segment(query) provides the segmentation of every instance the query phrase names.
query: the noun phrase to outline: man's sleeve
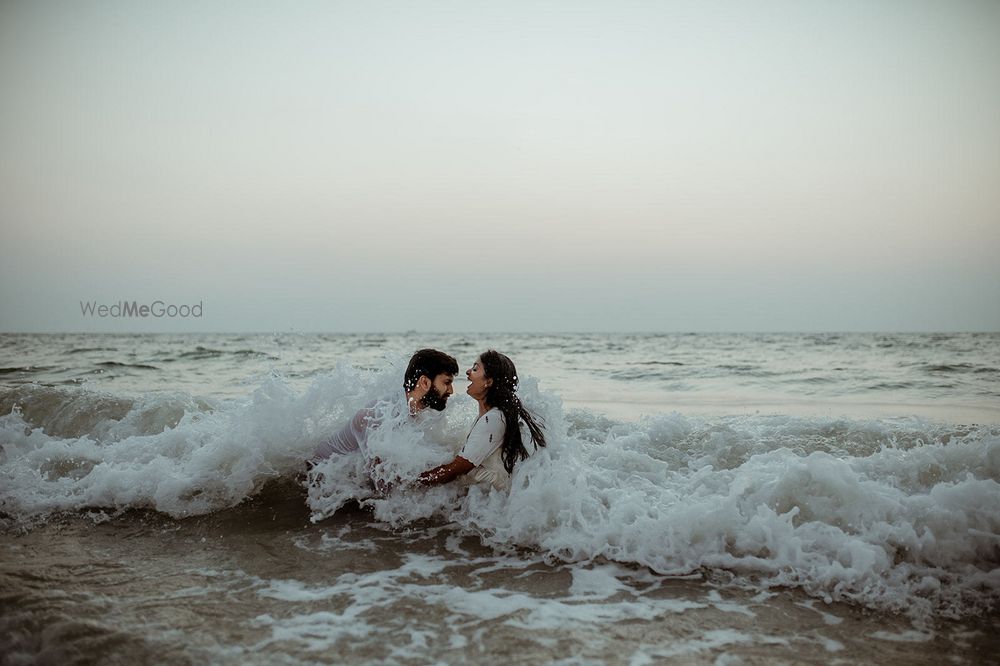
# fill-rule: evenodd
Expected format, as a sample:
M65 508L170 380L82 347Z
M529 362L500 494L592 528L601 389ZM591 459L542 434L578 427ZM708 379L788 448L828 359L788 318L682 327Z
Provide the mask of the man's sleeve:
M475 424L462 450L459 455L478 467L498 448L502 445L505 428L505 419L500 412L491 412L482 416Z
M369 407L365 407L357 412L351 422L351 428L356 449L360 449L363 455L369 456L367 442L369 434L369 428L375 427L373 415L373 410Z

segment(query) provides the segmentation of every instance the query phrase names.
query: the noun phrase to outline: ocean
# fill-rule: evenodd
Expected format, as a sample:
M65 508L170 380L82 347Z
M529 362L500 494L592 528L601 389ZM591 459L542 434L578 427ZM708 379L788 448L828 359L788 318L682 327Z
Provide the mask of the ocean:
M324 663L558 663L562 664L997 663L1000 637L1000 334L409 334L1 334L0 342L0 663L301 664ZM510 495L457 484L429 489L401 482L385 497L372 496L356 456L328 461L319 476L304 475L303 460L363 404L398 388L410 353L431 346L455 355L463 372L488 347L504 352L518 364L521 400L545 422L548 445L516 466ZM455 455L477 412L460 373L446 411L423 414L411 428L386 429L376 438L391 472L404 480Z

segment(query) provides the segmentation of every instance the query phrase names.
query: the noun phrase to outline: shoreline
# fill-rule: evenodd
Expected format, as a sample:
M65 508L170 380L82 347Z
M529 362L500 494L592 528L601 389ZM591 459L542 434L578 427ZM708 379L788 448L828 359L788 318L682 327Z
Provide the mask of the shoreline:
M703 573L670 578L610 562L547 565L528 553L498 555L474 537L458 535L441 525L423 524L399 531L378 528L363 509L347 509L316 525L309 525L294 496L278 507L263 505L178 521L142 510L98 524L79 516L64 516L21 536L0 536L3 623L8 627L6 654L42 658L144 659L187 664L207 658L216 663L304 663L319 660L412 663L429 659L487 661L512 658L537 662L577 656L614 664L641 664L672 658L695 664L717 663L720 658L751 664L856 662L894 664L982 663L1000 651L1000 612L958 620L934 619L932 632L916 626L905 617L840 602L827 604L791 587L755 592L727 585Z

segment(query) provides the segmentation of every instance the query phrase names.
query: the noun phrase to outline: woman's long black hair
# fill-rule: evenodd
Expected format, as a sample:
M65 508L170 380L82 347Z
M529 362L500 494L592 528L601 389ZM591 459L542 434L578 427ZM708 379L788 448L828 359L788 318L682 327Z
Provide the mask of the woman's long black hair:
M516 394L518 380L515 365L508 356L491 349L479 356L486 377L492 380L492 384L487 390L485 401L488 406L498 408L504 415L506 424L502 446L501 455L506 471L511 474L515 463L528 457L528 453L522 440L519 421L524 421L530 432L535 448L546 445L545 438L538 421L526 410Z

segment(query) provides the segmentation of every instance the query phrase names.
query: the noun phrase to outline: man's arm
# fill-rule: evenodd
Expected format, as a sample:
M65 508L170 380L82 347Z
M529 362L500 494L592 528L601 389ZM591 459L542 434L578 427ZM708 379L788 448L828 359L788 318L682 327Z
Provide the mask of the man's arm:
M425 485L438 485L450 482L458 477L471 471L475 466L473 463L460 456L456 456L454 460L450 463L444 464L423 473L418 477L418 481Z

